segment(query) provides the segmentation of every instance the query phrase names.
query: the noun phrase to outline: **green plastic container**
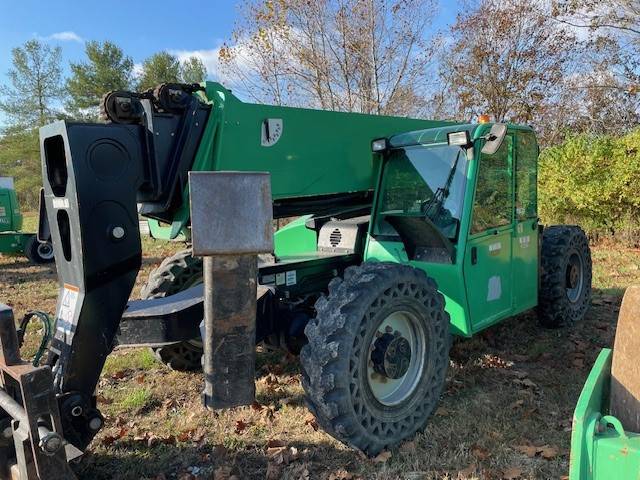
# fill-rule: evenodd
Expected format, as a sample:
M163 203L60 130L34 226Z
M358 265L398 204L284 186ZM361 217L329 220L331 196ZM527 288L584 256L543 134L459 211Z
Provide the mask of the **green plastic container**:
M640 434L625 431L618 419L608 415L611 372L612 349L602 349L589 375L581 393L574 413L572 437L571 441L570 480L640 480Z

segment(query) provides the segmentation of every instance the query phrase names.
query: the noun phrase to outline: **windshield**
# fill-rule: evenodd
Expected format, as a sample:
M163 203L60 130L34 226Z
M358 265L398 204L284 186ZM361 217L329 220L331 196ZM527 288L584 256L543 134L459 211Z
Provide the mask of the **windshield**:
M456 239L462 214L467 168L467 158L464 150L459 146L440 145L427 147L421 144L392 151L384 167L377 221L373 233L377 235L398 235L395 230L384 218L388 216L407 216L427 218L437 227L444 236L450 239Z

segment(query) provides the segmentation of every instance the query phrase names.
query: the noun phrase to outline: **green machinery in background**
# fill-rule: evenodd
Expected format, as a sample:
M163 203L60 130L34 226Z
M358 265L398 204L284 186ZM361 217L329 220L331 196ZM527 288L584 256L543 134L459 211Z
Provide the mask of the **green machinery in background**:
M44 242L39 242L36 235L37 234L21 232L23 221L23 217L20 211L18 200L14 187L12 178L8 177L0 177L0 254L20 254L24 253L31 262L39 264L52 262L54 258L53 248L50 241Z
M625 293L619 317L614 348L601 351L585 383L574 413L571 446L570 471L569 480L630 480L640 478L640 365L637 358L640 347L640 286L628 287Z

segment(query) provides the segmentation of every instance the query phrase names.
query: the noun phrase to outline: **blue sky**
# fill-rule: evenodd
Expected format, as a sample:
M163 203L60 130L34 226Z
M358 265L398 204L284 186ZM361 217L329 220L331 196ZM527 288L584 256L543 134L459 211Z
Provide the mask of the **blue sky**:
M180 56L187 56L198 50L208 66L210 73L215 77L212 67L217 48L232 32L237 14L237 0L209 0L194 8L195 2L188 3L163 0L113 0L106 2L71 0L6 0L1 3L2 9L0 16L0 84L7 84L6 72L11 67L11 49L32 38L37 38L62 47L65 66L71 61L83 60L83 45L86 40L113 41L138 63L157 51L167 50ZM454 0L440 0L439 12L433 28L441 28L454 19L458 2ZM4 123L0 115L0 125Z

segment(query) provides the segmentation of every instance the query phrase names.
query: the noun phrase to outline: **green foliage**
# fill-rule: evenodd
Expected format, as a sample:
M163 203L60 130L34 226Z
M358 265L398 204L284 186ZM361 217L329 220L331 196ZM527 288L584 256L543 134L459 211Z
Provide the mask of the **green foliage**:
M0 91L2 98L0 102L0 108L9 118L11 124L30 128L34 126L41 126L55 119L58 115L55 109L56 102L61 99L64 93L60 47L52 47L35 40L29 40L23 46L12 49L12 67L7 73L11 86L3 86Z
M181 69L181 73L182 81L186 83L200 83L205 81L207 75L207 71L205 66L201 59L197 57L190 57L182 63Z
M110 91L117 90L127 90L131 85L133 68L134 64L132 59L124 54L121 48L111 42L107 41L100 43L96 41L88 41L85 46L85 51L88 61L70 64L71 76L67 81L67 90L70 98L66 105L73 117L93 120L97 119L99 103L103 95Z
M177 57L168 53L163 51L155 54L145 60L142 67L142 73L138 81L137 89L141 91L153 88L159 84L167 82L179 82L181 77L181 64Z
M16 189L22 211L36 210L39 202L39 190L42 185L38 130L13 128L6 131L4 135L0 137L0 170L3 176L10 176L14 177Z
M593 237L612 236L629 243L637 244L640 231L640 128L621 137L578 135L570 138L562 144L543 151L540 158L539 183L539 212L544 223L578 223Z

